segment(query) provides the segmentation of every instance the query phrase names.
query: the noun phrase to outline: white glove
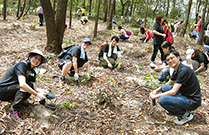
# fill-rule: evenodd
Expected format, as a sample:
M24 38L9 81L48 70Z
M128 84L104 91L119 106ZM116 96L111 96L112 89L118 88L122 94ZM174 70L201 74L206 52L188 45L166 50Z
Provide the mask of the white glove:
M108 66L110 68L112 68L112 65L109 61Z
M45 93L37 93L37 97L41 99L42 100L46 98L47 97L43 94Z
M146 43L146 40L144 40L144 43Z
M77 81L79 77L78 73L75 73L74 75L74 79Z
M90 78L90 74L88 72L87 75L86 75L89 80Z

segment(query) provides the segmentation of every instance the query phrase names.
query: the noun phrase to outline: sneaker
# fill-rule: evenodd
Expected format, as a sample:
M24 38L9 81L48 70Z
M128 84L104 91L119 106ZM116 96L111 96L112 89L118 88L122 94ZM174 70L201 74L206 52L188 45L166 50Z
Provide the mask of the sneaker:
M153 61L151 61L150 66L153 70L155 67L155 65Z
M188 112L186 112L182 117L178 117L178 119L174 120L174 123L180 125L182 125L188 122L189 120L190 122L193 118L193 115Z
M67 74L72 77L73 75L74 77L75 71L73 69L71 72L70 70L70 73Z
M60 78L61 81L65 81L65 76L63 76L61 77Z
M14 118L13 116L14 120L19 121L23 120L19 117L19 113L20 114L18 111L14 111Z

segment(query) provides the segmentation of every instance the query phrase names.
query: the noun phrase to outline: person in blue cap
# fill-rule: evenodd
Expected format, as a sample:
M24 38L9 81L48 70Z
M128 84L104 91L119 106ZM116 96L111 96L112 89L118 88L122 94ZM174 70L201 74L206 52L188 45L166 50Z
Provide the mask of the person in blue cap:
M19 112L20 112L23 105L26 105L26 100L32 95L36 96L41 99L39 100L43 100L46 98L45 95L49 91L38 88L35 87L36 75L36 73L35 68L40 66L42 64L47 62L46 58L40 50L35 49L28 53L28 58L26 61L20 62L10 67L3 77L0 82L0 100L3 101L8 101L12 103L11 112L12 110L14 120L22 120L19 116Z
M85 67L87 70L87 77L90 77L90 66L87 55L86 50L90 47L91 43L91 40L88 38L84 38L80 46L75 46L71 47L71 49L66 53L64 57L60 59L58 63L58 67L62 70L62 75L60 79L63 81L65 81L65 77L68 73L70 70L70 75L73 75L74 73L74 79L77 81L79 78L79 74L78 76L79 71L83 70Z

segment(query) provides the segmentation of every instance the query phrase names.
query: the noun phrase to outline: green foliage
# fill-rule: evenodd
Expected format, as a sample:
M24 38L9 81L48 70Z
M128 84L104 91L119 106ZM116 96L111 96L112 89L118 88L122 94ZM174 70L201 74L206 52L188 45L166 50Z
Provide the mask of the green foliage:
M66 101L62 103L62 107L66 108L70 108L69 107L71 103Z
M77 102L73 102L71 108L72 109L76 109L78 104Z
M144 65L143 63L139 68L139 70L142 70Z
M68 89L66 90L65 91L66 95L67 94L73 95L73 93L70 87L68 91Z
M42 81L51 81L51 79L49 78L47 78L43 76L37 75L36 78L41 80Z
M153 90L157 88L155 87L159 85L159 83L157 83L156 79L157 81L158 77L154 71L154 73L146 75L146 79L147 81L144 85L144 86L152 88Z

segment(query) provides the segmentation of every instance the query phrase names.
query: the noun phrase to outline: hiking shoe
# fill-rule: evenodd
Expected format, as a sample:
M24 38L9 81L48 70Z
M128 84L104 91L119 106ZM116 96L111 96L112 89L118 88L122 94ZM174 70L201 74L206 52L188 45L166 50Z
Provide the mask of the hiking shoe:
M19 117L19 115L20 113L18 111L14 111L13 116L14 120L19 121L23 120Z
M73 75L74 77L75 71L73 69L71 72L70 70L70 73L67 74L72 77Z
M193 115L188 112L186 112L182 117L178 117L178 119L174 120L174 122L175 124L182 125L188 122L189 120L190 122L193 118ZM187 116L184 115L187 114Z
M61 81L65 81L65 76L63 76L61 77L60 78Z
M155 67L155 65L153 61L151 61L150 66L153 70Z

